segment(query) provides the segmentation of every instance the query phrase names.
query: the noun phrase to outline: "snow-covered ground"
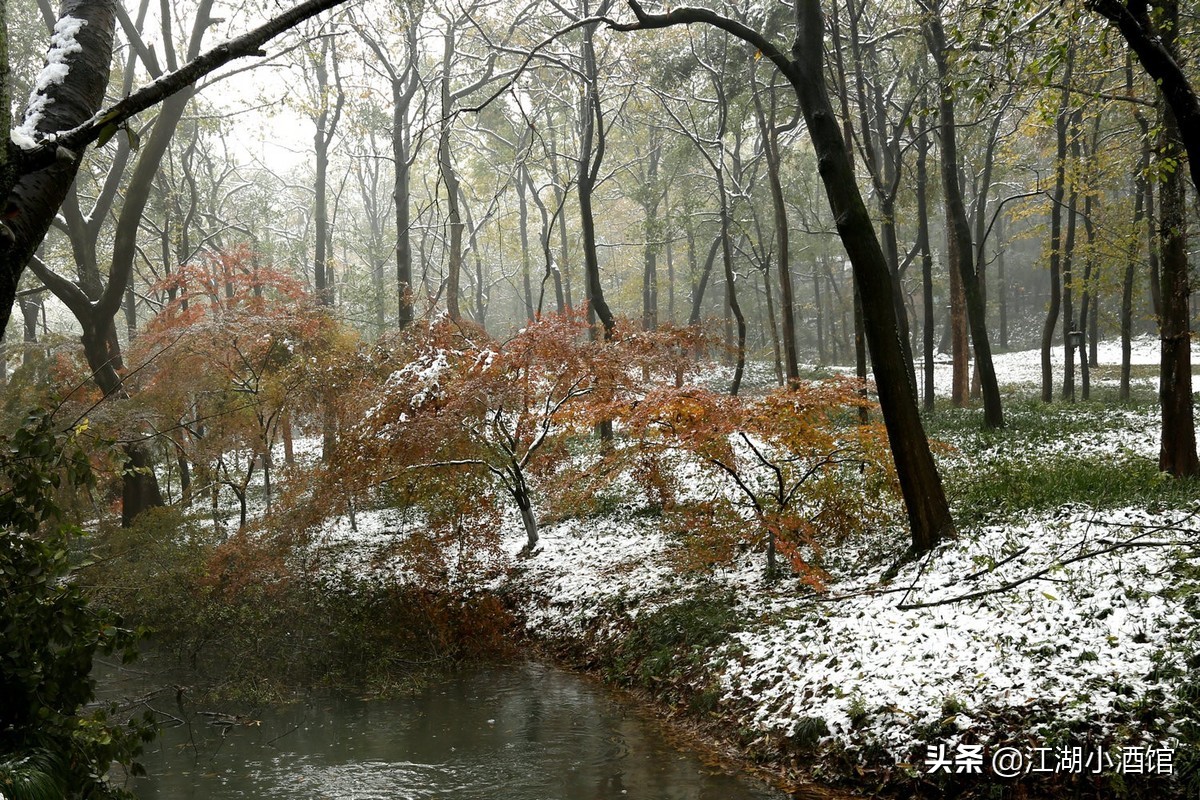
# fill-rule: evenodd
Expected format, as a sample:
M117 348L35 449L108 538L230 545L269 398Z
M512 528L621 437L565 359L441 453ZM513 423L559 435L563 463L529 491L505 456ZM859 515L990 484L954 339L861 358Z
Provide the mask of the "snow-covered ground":
M1023 385L1040 387L1041 377L1040 353L1034 350L993 354L993 364L997 374L997 382L1003 387L1015 387ZM1142 336L1132 340L1130 365L1158 365L1160 357L1158 339L1147 336ZM1097 348L1098 367L1119 367L1121 363L1120 341L1098 341ZM940 396L950 396L952 369L948 357L935 361L934 381L936 393ZM1056 382L1061 383L1063 370L1063 349L1060 344L1051 349L1051 361ZM1113 378L1093 378L1093 385L1117 385L1118 381ZM1131 383L1135 385L1153 385L1157 381L1145 378L1132 378ZM1080 381L1079 364L1075 363L1076 383ZM918 372L923 368L918 364Z
M1194 648L1197 605L1172 592L1171 568L1181 559L1194 559L1200 540L1198 512L1169 511L1154 515L1138 508L1099 512L1075 508L988 529L949 543L884 583L884 564L864 574L839 574L819 596L788 583L769 589L762 584L762 554L748 555L737 568L709 575L704 581L736 591L745 628L711 658L726 701L741 711L745 725L790 737L812 718L824 722L828 742L848 747L880 744L900 762L924 744L920 732L945 720L950 706L953 726L980 742L1004 733L993 728L997 713L1012 708L1054 718L1062 724L1089 721L1097 733L1129 720L1130 708L1143 699L1159 705L1173 697L1186 670L1185 652ZM520 580L535 599L527 623L539 633L562 636L579 635L619 599L632 616L686 595L669 563L670 543L646 525L609 520L596 524L571 524L544 530L541 551L524 565Z
M791 736L820 719L824 745L856 751L871 745L904 764L930 745L1005 741L1014 716L1080 735L1114 735L1116 744L1166 748L1177 730L1168 713L1191 672L1185 662L1197 649L1195 587L1180 586L1175 570L1182 563L1200 566L1200 508L1185 510L1063 508L971 532L884 581L885 563L866 570L836 570L824 594L815 595L792 584L765 588L760 554L746 555L738 569L722 570L704 579L736 592L744 625L729 644L710 655L726 703L741 715L741 723L764 733ZM681 597L680 577L667 566L672 545L647 522L606 521L545 530L541 552L524 565L520 580L539 601L528 613L530 627L564 636L580 632L619 598L630 616ZM1160 429L1154 408L1130 407L1108 409L1103 430L1079 431L1021 446L980 447L971 457L977 465L1050 456L1154 457ZM1036 384L1041 378L1037 351L997 356L1001 384ZM1134 347L1134 364L1157 363L1157 341L1141 338ZM1116 345L1100 347L1101 363L1120 363ZM952 452L942 457L946 466L967 467ZM949 367L938 366L939 387L947 388ZM1150 723L1129 724L1139 711Z
M558 638L620 636L630 619L706 589L730 590L736 597L740 629L707 656L727 713L737 714L739 726L769 736L794 737L819 719L820 746L855 754L868 748L922 773L919 755L932 745L1009 741L1013 719L1036 720L1046 735L1071 729L1075 736L1113 737L1104 744L1168 747L1178 728L1171 711L1190 678L1200 616L1200 509L1065 507L968 532L885 580L887 559L846 559L831 566L826 589L819 594L795 581L764 584L762 553L753 553L701 577L681 575L671 561L680 541L658 529L658 520L626 509L601 517L545 525L534 556L517 556L526 539L514 514L506 522L500 548L510 567L507 578L488 571L490 587L503 580L525 600L525 622L535 634ZM1154 409L1134 406L1108 409L1104 428L991 448L972 440L969 460L951 451L941 457L945 466L958 470L1010 460L1079 455L1108 458L1144 458L1156 455L1159 431ZM399 562L373 557L406 523L389 512L361 512L354 532L343 517L331 519L320 540L340 547L339 567L396 576ZM997 356L1001 384L1037 383L1041 377L1037 351ZM864 552L902 552L904 531L887 531L862 546ZM1157 341L1138 340L1133 363L1157 363ZM1104 344L1100 350L1102 363L1119 363L1119 349Z

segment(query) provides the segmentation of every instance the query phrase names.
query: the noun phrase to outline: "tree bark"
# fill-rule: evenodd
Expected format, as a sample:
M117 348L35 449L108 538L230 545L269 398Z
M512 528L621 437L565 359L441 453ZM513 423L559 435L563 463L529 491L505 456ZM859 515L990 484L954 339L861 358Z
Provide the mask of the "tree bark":
M31 171L21 170L19 150L9 137L5 137L6 154L4 171L0 175L5 200L0 231L0 329L6 329L22 271L46 234L73 181L83 154L63 148L47 166ZM35 91L44 101L36 118L35 134L44 135L74 128L87 122L100 107L107 87L116 19L116 0L64 0L59 19L76 18L85 23L73 39L82 49L62 56L69 70L68 79L52 83Z
M393 106L393 129L392 134L394 169L393 197L395 206L398 330L407 327L414 320L414 296L410 201L411 197L411 147L408 120L409 108L418 86L416 25L411 23L408 36L410 61L403 78L392 78Z
M943 183L950 235L954 244L951 250L952 269L957 269L962 285L975 360L979 374L984 404L984 426L991 428L1002 427L1004 423L1002 407L986 324L986 310L980 278L976 271L971 230L962 196L959 172L954 96L949 69L949 51L940 16L940 4L935 0L931 5L926 24L926 34L939 77L939 122Z
M1140 131L1141 141L1141 153L1138 170L1132 179L1132 189L1134 196L1134 210L1122 286L1122 295L1120 315L1121 363L1119 397L1120 401L1130 401L1133 302L1134 288L1140 241L1139 231L1145 221L1146 186L1151 152L1148 121L1144 114L1135 112L1135 120ZM1132 67L1127 63L1127 88L1132 86Z
M789 226L780 170L779 131L774 124L775 104L772 100L770 119L766 114L760 98L760 93L755 85L754 98L772 202L773 218L777 252L777 271L780 293L781 342L786 380L791 383L799 380L799 365L795 329L795 304L790 270L789 235ZM752 82L755 76L756 67L751 67ZM763 275L769 286L769 271Z
M599 76L594 44L594 30L591 25L583 29L582 59L584 66L585 87L580 113L581 134L579 163L577 177L584 262L589 314L595 314L602 326L605 340L611 339L615 328L615 319L605 299L600 275L594 215L592 202L599 171L605 155L606 137L603 122L603 113L599 91Z
M1160 330L1161 347L1160 390L1162 422L1159 469L1177 477L1190 477L1200 474L1200 461L1197 457L1193 404L1187 235L1187 216L1185 184L1180 169L1166 172L1160 187L1160 252L1162 303ZM1184 156L1179 144L1179 123L1172 108L1166 108L1164 114L1162 157L1180 163Z
M936 322L933 289L933 261L928 222L928 201L927 194L928 180L927 161L929 146L927 137L922 136L918 149L916 163L916 195L918 228L917 235L921 261L923 313L922 349L924 366L923 373L923 408L927 411L933 410L935 402L934 362L935 358L934 345Z
M1060 102L1055 125L1056 136L1055 179L1051 209L1051 236L1049 260L1050 282L1048 311L1043 326L1040 346L1041 364L1041 401L1049 404L1053 399L1053 376L1051 354L1054 333L1061 308L1061 264L1063 256L1062 220L1063 202L1065 195L1067 146L1070 111L1070 86L1073 64L1073 48L1069 48Z
M452 59L455 48L456 30L451 22L444 34L444 41L441 84L441 120L439 132L438 165L444 187L448 230L448 257L445 290L447 314L452 321L457 322L461 319L460 296L464 223L460 208L460 183L452 160L450 134L452 119L451 112L452 100L450 84Z
M1074 350L1070 334L1075 331L1073 292L1074 283L1073 268L1077 223L1078 181L1072 177L1066 212L1067 216L1067 225L1061 263L1062 273L1062 343L1064 354L1064 368L1062 398L1071 402L1075 402L1074 363ZM1078 142L1077 113L1072 118L1069 149L1071 160L1078 164L1079 159Z
M644 214L644 229L646 240L644 247L644 263L642 287L642 320L643 330L652 331L658 328L658 254L661 235L658 217L658 211L661 194L658 176L659 162L661 155L661 144L655 140L651 146L645 178L645 186L641 187L645 194L642 205Z
M531 263L531 255L529 241L528 201L527 196L528 187L527 166L523 164L519 167L517 185L520 239L522 254L522 294L524 302L526 321L534 321L535 315L532 288Z
M730 396L738 396L745 369L747 326L737 295L733 265L731 217L723 169L718 165L716 174L721 230L721 247L726 289L726 298L727 306L735 321L736 331L736 365L730 388Z

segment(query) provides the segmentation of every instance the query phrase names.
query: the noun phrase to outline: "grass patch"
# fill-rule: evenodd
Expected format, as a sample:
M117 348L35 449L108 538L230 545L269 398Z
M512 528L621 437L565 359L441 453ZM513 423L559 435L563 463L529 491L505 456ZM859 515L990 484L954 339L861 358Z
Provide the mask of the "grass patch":
M1017 449L1028 442L1045 442L1069 440L1072 436L1110 431L1126 432L1134 421L1157 419L1157 401L1118 405L1098 399L1086 402L1045 404L1034 398L1026 397L1020 398L1004 397L1005 428L995 430L983 429L983 412L981 408L957 408L945 400L939 400L933 413L926 415L924 422L929 435L967 450L1005 444Z
M703 672L709 653L728 639L729 634L739 627L733 592L692 597L635 618L628 633L616 646L609 659L609 678L651 690L662 695L669 703L685 700L693 694L690 684L695 675ZM702 689L697 695L702 706L705 701Z
M1033 462L1000 462L958 475L947 481L948 493L959 519L970 522L989 522L1010 517L1024 511L1044 511L1070 504L1082 504L1099 509L1133 506L1146 507L1185 507L1200 498L1200 481L1175 479L1159 471L1156 464L1147 459L1129 457L1120 459L1080 458L1063 455L1043 458Z
M1152 508L1186 507L1200 498L1200 480L1177 480L1159 472L1155 459L1144 454L1157 425L1158 405L1151 403L1114 405L1101 402L1044 404L1036 399L1008 400L1005 407L1006 427L996 430L983 429L981 409L958 409L942 404L925 419L930 437L951 446L943 471L947 491L960 519L967 523L992 522L1025 512L1042 512L1070 504L1083 504L1099 509L1133 506ZM1113 442L1132 442L1129 447L1113 447Z

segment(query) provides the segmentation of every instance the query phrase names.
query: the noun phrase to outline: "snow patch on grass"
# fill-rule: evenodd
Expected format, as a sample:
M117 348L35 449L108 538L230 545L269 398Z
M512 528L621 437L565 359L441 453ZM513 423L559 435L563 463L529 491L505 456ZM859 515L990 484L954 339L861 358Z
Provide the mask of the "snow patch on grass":
M1061 722L1084 720L1106 727L1110 718L1156 688L1172 696L1177 682L1157 675L1185 669L1178 643L1192 636L1195 622L1180 600L1172 599L1162 576L1182 554L1193 558L1198 542L1195 530L1183 530L1196 516L1175 511L1153 516L1137 508L1098 514L1084 511L986 528L976 537L948 543L919 563L908 565L887 585L876 574L836 582L825 597L795 602L787 618L742 631L725 654L723 685L727 698L743 706L755 727L793 736L802 717L820 717L841 744L879 743L899 762L924 743L916 737L921 725L937 724L950 697L964 709L957 726L986 739L989 713L1004 708L1051 710ZM1100 554L1068 563L1087 552ZM1039 577L1006 587L1045 570Z

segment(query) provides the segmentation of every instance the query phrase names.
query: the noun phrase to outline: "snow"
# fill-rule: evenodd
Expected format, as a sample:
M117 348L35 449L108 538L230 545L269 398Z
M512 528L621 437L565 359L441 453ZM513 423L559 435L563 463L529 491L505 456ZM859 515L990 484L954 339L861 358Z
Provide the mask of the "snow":
M1040 386L1041 378L1040 353L1034 350L993 354L993 364L1001 387ZM1131 340L1131 365L1157 365L1160 359L1159 340L1146 335ZM935 362L934 378L936 395L950 397L952 372L949 358ZM1120 341L1103 341L1097 343L1097 364L1102 365L1121 365ZM1060 344L1051 349L1051 362L1056 380L1061 381L1063 369L1063 349ZM1116 381L1092 378L1093 385L1116 385ZM1132 384L1152 385L1150 378L1131 379ZM918 362L917 369L919 376L923 365ZM1079 367L1076 363L1076 377L1079 378Z
M45 94L51 87L62 84L69 73L68 57L83 50L76 38L80 30L86 25L88 21L67 15L56 22L43 69L38 75L30 94L24 119L21 125L11 129L11 141L27 151L39 145L37 130L46 109L54 100Z
M1103 513L1076 512L1061 518L1030 519L1019 527L991 526L975 537L948 544L920 563L907 566L886 586L874 575L833 584L826 597L795 602L789 609L793 618L741 632L725 654L722 684L728 699L750 706L754 726L793 736L801 717L824 719L832 739L882 744L899 762L927 742L916 738L920 725L939 722L948 698L966 710L956 723L982 740L997 732L986 730L991 714L1008 709L1053 709L1060 722L1089 721L1104 729L1131 697L1146 697L1154 688L1174 692L1173 681L1155 677L1161 665L1187 669L1173 640L1190 637L1194 621L1181 602L1172 599L1160 577L1183 551L1199 543L1190 525L1196 512L1152 515L1135 508ZM1134 546L1103 552L1113 541L1144 542L1150 530L1157 546ZM1029 549L992 570L979 568L1010 556L1019 542ZM1055 565L1063 565L1004 592L1001 587ZM851 720L852 704L867 709L865 727ZM1091 551L1103 554L1065 565L1068 557ZM977 599L947 602L966 595L981 595Z
M735 595L740 626L727 642L705 654L725 708L743 728L763 737L796 737L817 718L825 724L820 746L853 757L869 749L907 765L931 743L1007 742L1024 720L1026 734L1045 723L1050 730L1086 729L1091 736L1163 746L1177 731L1167 709L1181 695L1198 645L1196 587L1181 576L1181 564L1195 571L1200 543L1200 503L1190 508L1094 508L1076 505L1019 515L967 532L885 579L888 567L907 542L903 530L877 530L828 554L826 589L818 594L798 580L763 583L764 554L747 551L734 563L703 574L682 574L675 565L681 539L663 530L660 518L643 512L637 491L628 482L612 489L622 504L600 515L545 524L535 554L521 555L526 537L515 511L505 505L499 551L472 562L447 558L449 585L505 590L507 596L524 598L521 610L532 635L600 643L621 635L636 616L715 588ZM1090 407L1091 429L989 442L981 430L955 434L939 457L943 467L961 472L1051 457L1154 458L1160 432L1155 406ZM333 516L317 534L318 545L336 553L329 568L382 580L413 580L393 546L423 524L417 515L383 509L358 511L354 531L345 516ZM439 351L396 372L396 388L420 394L434 392L447 354ZM1003 385L1041 380L1037 353L1030 351L996 358ZM714 491L701 472L682 461L679 476L698 497ZM1066 403L1045 408L1010 406L1008 413L1018 431L1022 415L1074 414ZM1135 345L1134 363L1156 363L1158 342L1144 338ZM1133 708L1163 709L1158 721L1145 722ZM1102 360L1119 351L1101 346ZM722 382L716 369L706 378Z
M750 554L738 567L705 578L738 593L745 626L728 645L711 655L726 703L739 710L745 724L762 732L794 737L806 719L820 718L829 730L825 741L849 748L869 743L883 747L900 763L925 744L921 727L940 722L948 699L958 704L957 726L982 740L1004 732L991 729L997 711L1018 710L1052 712L1060 722L1086 721L1108 731L1131 701L1161 690L1168 697L1179 689L1166 666L1187 671L1178 642L1195 641L1195 620L1162 577L1182 555L1193 557L1200 538L1194 526L1197 512L1172 511L1155 514L1133 508L1102 512L1083 510L1028 518L1017 525L996 525L947 545L883 583L884 564L863 575L841 575L822 594L804 595L794 582L768 589L761 584L761 554ZM537 599L526 610L529 628L545 635L577 635L611 611L616 598L631 616L670 601L686 582L669 567L670 542L643 519L571 522L543 531L541 551L523 565L520 580ZM1004 591L1004 586L1049 568L1047 573ZM866 711L866 722L853 720L856 707ZM1066 564L1068 558L1092 552L1099 554ZM953 599L976 592L983 596L958 602Z
M1130 708L1142 703L1161 709L1179 696L1186 655L1197 647L1196 612L1172 586L1172 570L1183 560L1194 564L1200 540L1199 510L1064 507L971 531L885 581L886 561L864 569L858 560L834 570L825 592L819 596L792 582L766 588L761 580L762 554L749 553L734 567L703 578L681 578L669 565L673 542L654 529L653 520L620 517L569 523L542 531L542 551L523 566L519 581L536 599L526 610L529 627L548 635L578 635L590 626L619 636L621 613L631 617L688 595L687 583L708 582L735 591L744 625L728 644L710 654L710 669L719 676L723 704L738 713L740 724L760 734L793 737L815 717L826 725L823 746L853 754L869 746L904 764L929 745L930 730L957 730L945 742L1001 740L1014 733L1004 725L1015 717L1053 721L1057 729L1078 722L1095 735L1137 736L1158 745L1175 732L1160 719L1157 729L1130 734ZM973 430L956 443L971 454L971 464L953 448L939 457L944 467L967 468L1051 457L1154 458L1160 433L1156 407L1115 406L1098 411L1104 424L1042 440L981 446ZM1038 384L1041 376L1037 351L998 355L997 368L1002 385ZM1157 364L1158 342L1144 337L1134 342L1133 364ZM1120 363L1117 344L1100 346L1101 362ZM948 367L938 366L939 386L948 391ZM704 379L719 385L726 376L715 368ZM904 544L898 538L883 548L897 554ZM1017 409L1010 415L1048 413L1043 409ZM1057 406L1054 413L1072 414L1068 406Z

